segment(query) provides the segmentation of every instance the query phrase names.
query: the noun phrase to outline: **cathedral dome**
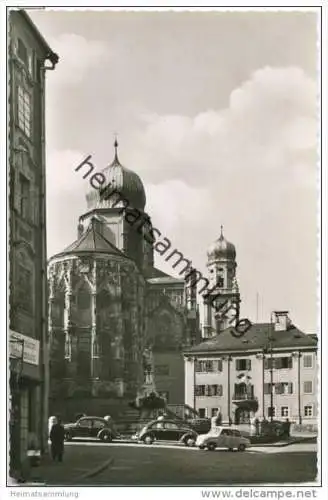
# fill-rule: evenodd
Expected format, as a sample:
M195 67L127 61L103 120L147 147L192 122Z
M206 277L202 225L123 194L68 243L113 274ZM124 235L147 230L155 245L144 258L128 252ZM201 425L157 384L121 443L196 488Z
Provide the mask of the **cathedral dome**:
M144 186L139 176L133 171L123 166L119 161L117 152L118 144L116 139L114 144L115 150L115 154L114 159L111 164L104 168L102 172L106 179L104 187L109 185L108 192L115 188L120 193L121 197L126 199L129 203L129 207L138 209L143 211L146 203L146 196ZM94 208L99 207L99 193L95 191L87 196L89 208ZM106 199L106 203L101 203L101 205L111 206L110 199Z
M235 260L236 256L236 251L235 246L231 243L227 241L223 235L223 229L221 225L221 233L219 238L212 244L208 250L207 254L208 256L208 260L218 260L220 259Z

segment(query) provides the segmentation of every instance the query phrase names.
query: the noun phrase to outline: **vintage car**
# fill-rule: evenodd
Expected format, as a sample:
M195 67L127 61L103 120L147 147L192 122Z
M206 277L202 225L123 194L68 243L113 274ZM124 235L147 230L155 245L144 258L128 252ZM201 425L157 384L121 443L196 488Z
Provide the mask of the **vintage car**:
M235 448L239 451L243 451L252 445L249 439L241 435L239 430L228 427L224 427L220 426L210 430L207 434L199 435L196 441L196 445L200 449L206 449L213 452L217 448L226 448L230 451L233 451Z
M107 419L99 417L91 416L87 416L80 418L77 422L64 425L65 435L65 440L70 441L74 438L91 438L109 442L114 439L119 437L117 432L112 425Z
M198 435L196 432L185 424L175 420L164 419L160 420L152 421L142 428L141 431L133 436L133 439L143 442L147 444L151 444L156 441L176 441L184 444L187 446L194 446Z

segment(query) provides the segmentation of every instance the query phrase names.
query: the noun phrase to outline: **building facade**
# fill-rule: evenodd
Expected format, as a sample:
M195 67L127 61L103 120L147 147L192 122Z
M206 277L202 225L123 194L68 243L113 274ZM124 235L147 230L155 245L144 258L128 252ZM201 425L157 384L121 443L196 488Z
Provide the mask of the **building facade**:
M234 338L231 334L231 329L227 329L211 341L206 341L194 347L185 354L185 388L186 398L185 403L193 407L203 416L211 417L220 409L224 422L248 423L252 418L270 419L271 415L276 419L288 418L295 423L316 422L318 414L317 396L317 385L318 369L316 340L302 332L292 325L286 330L275 330L275 324L266 324L253 324L241 339Z
M105 187L101 189L90 188L87 198L87 211L79 217L77 240L64 250L50 259L48 267L49 289L49 332L51 359L50 366L50 402L51 414L59 413L65 418L72 418L80 412L118 416L130 402L150 389L146 382L150 377L157 392L166 398L169 403L184 403L184 370L183 349L199 341L200 337L197 306L194 299L196 292L189 282L169 276L154 267L154 251L155 241L151 219L145 210L146 196L140 176L122 165L118 157L118 144L115 140L114 160L102 171ZM75 169L87 180L91 163L84 162ZM150 368L145 358L152 360ZM150 351L152 356L144 355Z
M240 295L236 281L236 256L235 247L226 241L221 231L221 236L208 251L208 265L213 281L222 291L211 300L205 299L205 319L203 335L204 341L185 351L185 403L196 409L202 417L212 417L220 409L224 422L237 424L249 422L252 418L267 419L289 419L300 424L303 422L316 423L318 414L317 397L318 364L317 359L317 339L312 335L307 335L292 324L286 311L278 311L273 314L270 323L249 324L242 336L234 329L239 318Z
M10 475L18 473L25 458L27 449L32 440L41 449L46 447L47 397L47 354L44 350L44 343L47 331L46 236L45 203L45 76L47 69L53 69L59 58L50 48L24 10L11 10L9 18L9 44L8 48L9 88L9 260L9 355L10 373L9 386L10 408Z

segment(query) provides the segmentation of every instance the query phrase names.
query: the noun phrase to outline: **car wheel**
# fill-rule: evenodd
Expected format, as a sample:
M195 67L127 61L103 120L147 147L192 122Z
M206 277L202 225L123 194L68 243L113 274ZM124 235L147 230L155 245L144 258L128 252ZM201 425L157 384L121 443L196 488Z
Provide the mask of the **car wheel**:
M71 432L67 431L69 432L66 432L64 437L65 439L65 441L70 441L72 440L72 436Z
M245 451L246 448L245 444L240 444L238 448L238 451L242 452Z
M195 446L195 439L192 437L190 436L186 438L184 442L186 446L191 447Z
M214 443L210 443L207 445L207 449L210 451L214 451L216 448L216 444Z
M233 448L229 448L228 450L229 452L233 452L234 451Z
M200 450L204 450L205 448L205 446L204 445L200 445L199 448Z
M110 433L109 432L105 432L103 433L99 436L101 441L105 442L109 442L112 441L112 437Z
M143 443L150 445L152 444L154 440L152 436L146 436L143 441L145 442Z

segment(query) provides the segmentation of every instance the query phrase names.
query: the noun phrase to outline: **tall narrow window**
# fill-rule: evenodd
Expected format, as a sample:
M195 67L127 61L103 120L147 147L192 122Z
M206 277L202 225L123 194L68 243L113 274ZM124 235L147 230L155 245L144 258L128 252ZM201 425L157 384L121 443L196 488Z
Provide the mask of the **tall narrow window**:
M18 125L23 132L30 138L31 132L31 96L22 86L18 86Z
M23 41L19 38L18 37L17 46L17 55L20 60L26 65L28 65L28 52L26 47Z
M32 272L28 269L19 264L18 263L16 270L17 276L15 282L16 294L17 306L24 310L28 312L32 312L33 303Z

